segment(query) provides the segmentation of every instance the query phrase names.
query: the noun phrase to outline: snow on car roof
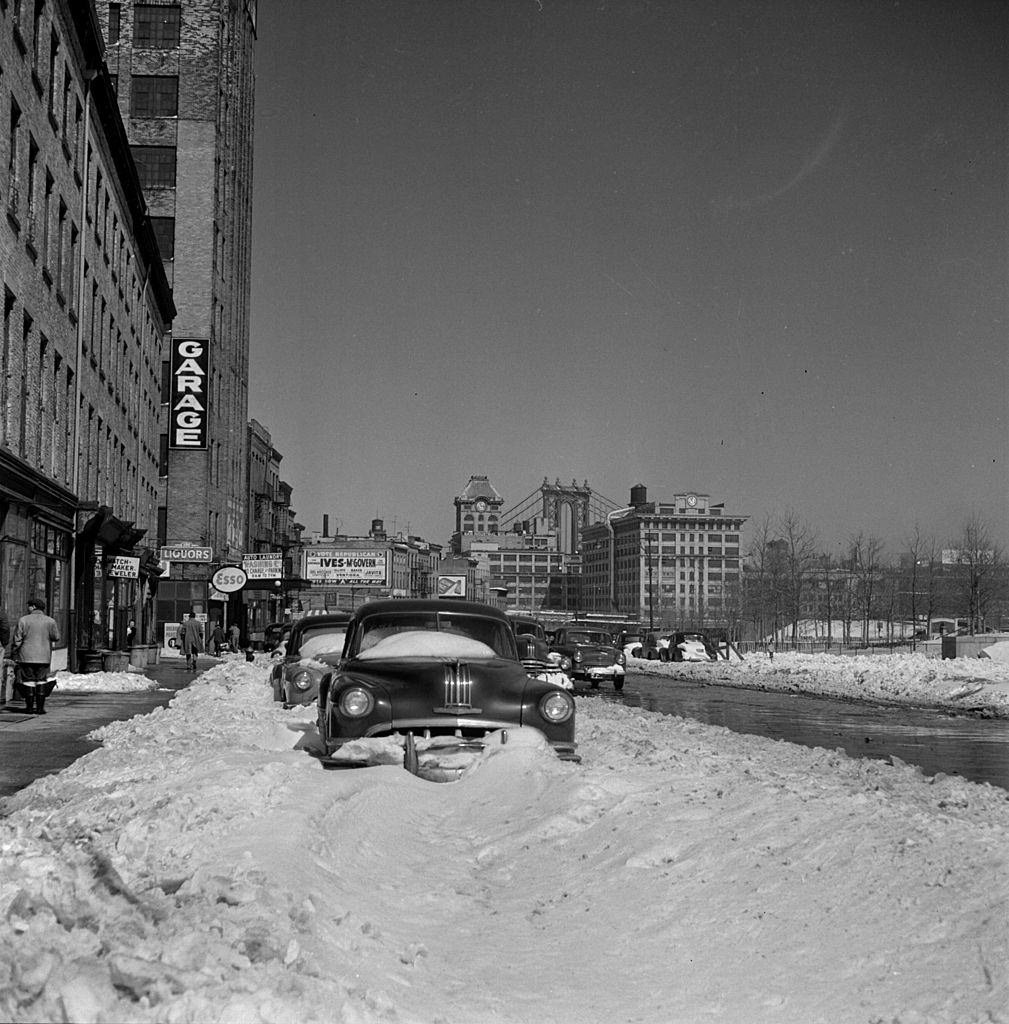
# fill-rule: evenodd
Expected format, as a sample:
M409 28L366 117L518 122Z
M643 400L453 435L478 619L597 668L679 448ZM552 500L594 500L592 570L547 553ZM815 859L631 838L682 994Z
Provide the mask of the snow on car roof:
M409 630L395 633L381 639L372 646L360 652L357 657L362 660L427 657L453 659L474 658L493 658L498 656L491 647L479 641L453 633L427 630Z

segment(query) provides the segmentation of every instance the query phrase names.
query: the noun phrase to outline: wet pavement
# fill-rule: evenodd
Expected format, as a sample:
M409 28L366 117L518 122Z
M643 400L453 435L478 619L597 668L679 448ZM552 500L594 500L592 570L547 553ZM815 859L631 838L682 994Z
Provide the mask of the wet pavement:
M0 797L9 796L28 785L37 778L60 771L82 756L98 748L100 744L87 738L92 731L112 721L128 719L166 705L201 672L216 663L217 658L201 658L197 672L187 671L183 659L167 659L144 668L144 674L159 683L156 689L123 693L67 691L55 690L45 702L45 715L25 714L23 700L15 700L0 706Z

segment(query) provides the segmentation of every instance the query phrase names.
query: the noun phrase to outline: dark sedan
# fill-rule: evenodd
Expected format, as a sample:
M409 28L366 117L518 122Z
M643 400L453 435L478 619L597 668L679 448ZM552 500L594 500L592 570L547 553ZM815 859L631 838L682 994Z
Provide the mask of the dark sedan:
M282 701L286 707L309 704L317 699L321 678L339 662L343 649L351 613L342 611L307 615L293 625L282 660L275 664L271 671L271 684L275 701Z
M456 780L489 742L505 742L509 730L528 727L537 731L563 760L575 760L575 707L571 694L558 686L530 677L522 664L511 624L503 612L487 605L456 600L376 600L358 609L350 623L344 661L322 680L318 703L318 722L327 766L358 767L370 764L400 762L411 772L436 781Z

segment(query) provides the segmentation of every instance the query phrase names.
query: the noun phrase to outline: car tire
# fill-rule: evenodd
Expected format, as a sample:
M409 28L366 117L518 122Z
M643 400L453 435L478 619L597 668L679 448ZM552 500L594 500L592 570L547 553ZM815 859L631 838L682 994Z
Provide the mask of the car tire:
M594 680L590 680L590 685L592 689L599 689L599 684L598 680L592 679Z
M562 656L560 663L561 669L565 672L570 672L572 668L573 664L571 658L567 656Z
M646 656L647 660L655 660L655 654L654 650L649 649Z
M623 678L614 680L614 691L622 691L624 684Z
M659 654L659 660L662 662L668 662L669 658L668 652L664 649L660 649Z

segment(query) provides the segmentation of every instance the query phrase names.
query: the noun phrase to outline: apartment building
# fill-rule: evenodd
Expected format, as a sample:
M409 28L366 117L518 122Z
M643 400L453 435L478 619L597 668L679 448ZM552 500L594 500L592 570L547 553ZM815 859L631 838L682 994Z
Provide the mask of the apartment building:
M136 619L142 638L152 627L152 594L157 585L157 560L147 547L155 538L159 497L159 390L163 346L175 309L103 55L103 40L93 4L66 0L0 0L0 101L6 112L6 130L0 133L0 188L5 214L0 225L0 269L4 298L0 367L0 600L10 615L22 614L27 598L40 596L56 619L64 639L53 665L76 667L79 653L120 645L129 618Z

